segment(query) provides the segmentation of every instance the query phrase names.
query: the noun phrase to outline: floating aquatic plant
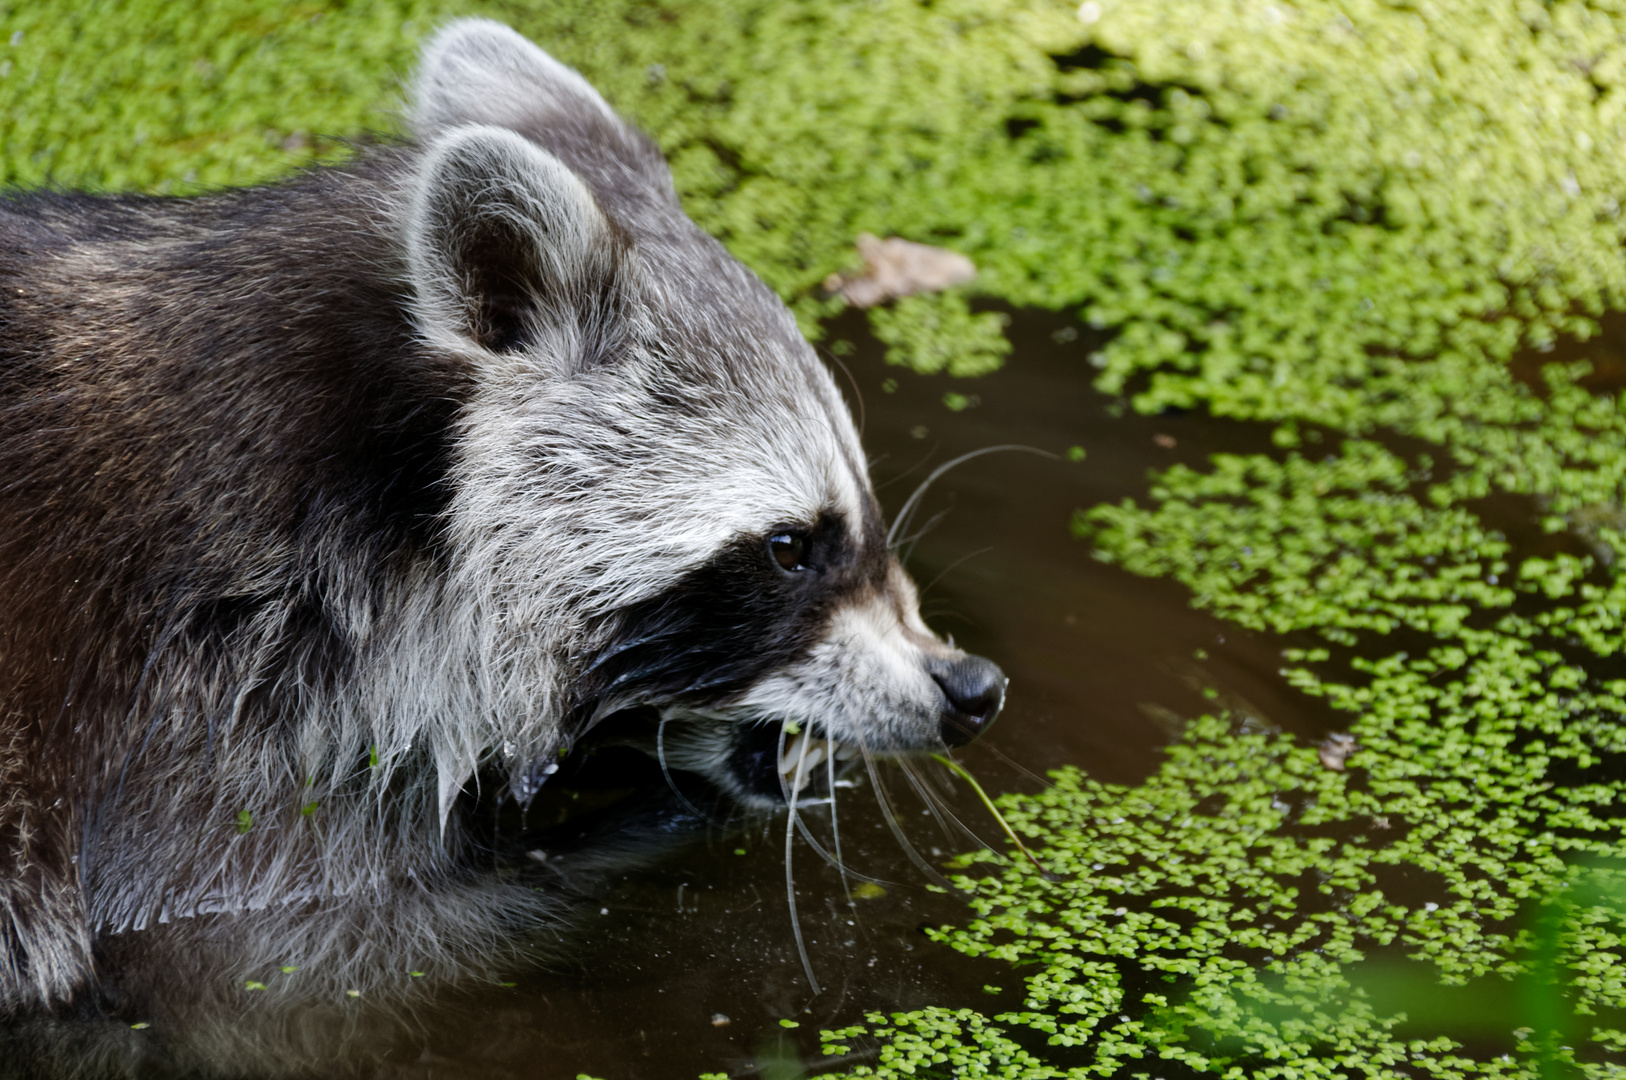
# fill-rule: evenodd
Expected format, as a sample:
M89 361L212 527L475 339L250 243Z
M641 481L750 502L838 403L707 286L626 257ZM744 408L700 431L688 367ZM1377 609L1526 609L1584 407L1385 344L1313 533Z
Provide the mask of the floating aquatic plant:
M1626 924L1620 820L1626 684L1613 664L1626 638L1626 425L1615 373L1584 364L1508 366L1517 349L1588 338L1602 312L1625 309L1626 12L1610 4L1239 0L630 2L282 5L236 0L199 12L134 0L121 4L17 4L0 11L0 178L162 191L258 181L344 150L335 137L391 126L390 106L419 36L438 16L475 11L506 18L575 64L664 142L687 209L792 303L810 333L836 308L819 284L848 266L856 234L899 235L964 253L978 265L977 293L1009 303L1075 310L1114 336L1080 368L1146 412L1177 406L1270 425L1279 450L1163 472L1142 499L1079 512L1080 553L1185 584L1195 604L1253 632L1281 635L1283 681L1333 708L1361 746L1338 772L1292 737L1250 730L1222 710L1193 719L1157 774L1139 786L1106 786L1070 769L1047 792L1001 801L1010 828L1068 880L1048 883L1024 863L971 853L956 864L976 917L936 935L946 946L1019 966L1021 1002L879 1014L825 1036L825 1052L873 1051L852 1075L1031 1077L1185 1073L1256 1076L1611 1076L1626 1058ZM872 310L872 325L906 364L965 375L1002 361L998 322L959 291Z

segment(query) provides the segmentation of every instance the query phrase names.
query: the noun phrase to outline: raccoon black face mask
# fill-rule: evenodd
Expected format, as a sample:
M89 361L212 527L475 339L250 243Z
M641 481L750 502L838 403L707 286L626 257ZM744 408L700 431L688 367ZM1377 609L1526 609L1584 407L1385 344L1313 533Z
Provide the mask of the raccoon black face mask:
M59 1008L111 970L249 973L298 964L302 993L368 993L401 967L451 975L549 914L546 894L478 874L456 802L476 770L496 768L527 801L564 749L610 715L639 709L660 717L662 757L746 804L779 805L828 760L937 750L974 738L1000 710L1006 680L994 665L947 645L921 622L913 587L890 550L853 425L834 384L777 298L682 214L661 154L572 71L496 23L464 20L430 41L412 94L413 141L271 187L186 199L15 194L0 201L0 949L0 1013ZM116 993L132 993L158 975L124 974Z

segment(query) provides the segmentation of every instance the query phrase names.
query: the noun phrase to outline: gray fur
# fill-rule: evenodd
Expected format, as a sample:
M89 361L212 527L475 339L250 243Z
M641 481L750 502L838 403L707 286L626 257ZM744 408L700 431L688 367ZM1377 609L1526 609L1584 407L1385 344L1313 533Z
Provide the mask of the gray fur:
M913 589L888 550L854 428L836 387L776 297L683 216L659 153L573 73L503 26L471 19L446 27L426 47L412 114L417 141L268 188L183 200L18 194L0 203L0 853L0 1014L50 1013L97 993L115 1009L142 1009L168 997L218 994L283 963L301 968L300 997L382 994L408 966L447 981L513 961L559 905L527 884L487 875L463 817L477 771L497 770L524 801L562 750L618 711L651 706L670 722L673 758L744 801L761 803L729 757L743 724L794 721L881 754L940 748L946 685L930 666L964 659L920 622ZM789 529L808 536L809 566L786 572L773 566L766 538Z

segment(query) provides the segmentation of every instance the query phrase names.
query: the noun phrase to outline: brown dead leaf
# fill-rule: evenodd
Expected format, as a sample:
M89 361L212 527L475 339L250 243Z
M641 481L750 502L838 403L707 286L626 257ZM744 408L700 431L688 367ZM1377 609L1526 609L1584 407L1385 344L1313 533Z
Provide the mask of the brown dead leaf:
M1324 767L1334 770L1342 771L1345 767L1346 759L1360 748L1354 737L1347 733L1333 733L1328 735L1318 747L1318 757Z
M974 280L977 269L968 257L955 252L894 237L882 240L869 233L860 233L855 245L865 264L865 271L854 278L832 273L823 284L827 291L840 295L852 306L864 308L916 293L938 291Z

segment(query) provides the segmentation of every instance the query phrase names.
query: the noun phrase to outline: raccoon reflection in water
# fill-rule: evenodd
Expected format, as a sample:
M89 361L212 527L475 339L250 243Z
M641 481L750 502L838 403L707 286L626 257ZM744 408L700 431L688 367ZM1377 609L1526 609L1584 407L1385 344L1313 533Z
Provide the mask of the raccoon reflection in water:
M0 919L0 1009L15 1022L92 1006L153 1021L178 1057L228 1054L250 1036L223 1022L189 1044L178 1018L190 1004L280 964L302 972L250 1004L388 996L512 963L562 902L522 876L491 874L473 811L491 776L526 804L570 746L602 728L747 808L792 807L816 770L831 787L840 760L930 754L975 738L1003 704L1003 673L931 632L886 533L847 406L780 300L682 215L662 155L574 73L502 25L467 19L431 38L411 93L411 140L265 188L178 199L12 192L0 207L0 663Z

